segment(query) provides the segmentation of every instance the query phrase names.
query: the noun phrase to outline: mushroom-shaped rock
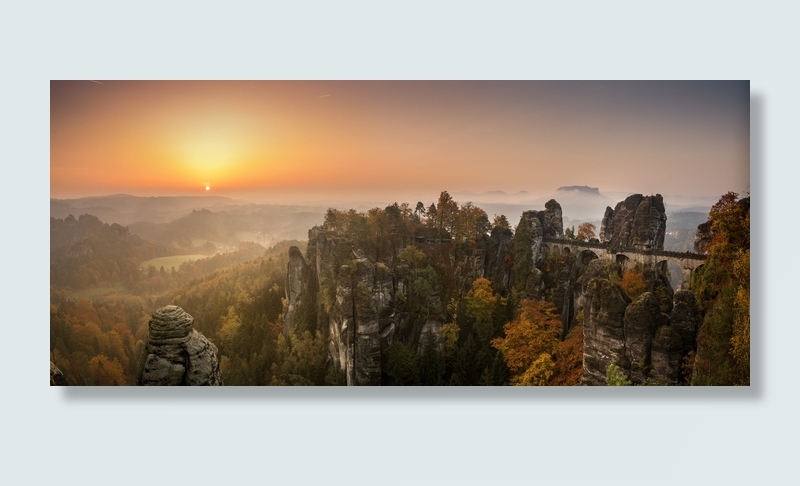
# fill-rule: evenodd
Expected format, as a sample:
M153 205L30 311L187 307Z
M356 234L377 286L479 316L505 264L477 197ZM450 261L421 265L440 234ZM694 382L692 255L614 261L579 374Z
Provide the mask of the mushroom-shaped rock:
M139 381L140 385L223 385L217 358L217 348L199 332L193 329L193 317L177 306L170 305L158 309L153 315L149 323L149 335L145 350L144 365Z

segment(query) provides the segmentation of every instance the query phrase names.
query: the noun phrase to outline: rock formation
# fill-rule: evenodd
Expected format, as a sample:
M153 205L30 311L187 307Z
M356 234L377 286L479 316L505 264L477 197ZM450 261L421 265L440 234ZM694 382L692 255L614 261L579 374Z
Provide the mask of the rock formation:
M651 365L649 375L650 379L658 384L674 385L678 383L683 357L683 341L680 335L673 326L663 326L658 329L652 342L651 359Z
M693 245L693 252L701 254L707 254L712 240L712 234L710 224L706 222L700 224L697 228Z
M288 335L295 325L297 319L303 320L311 318L311 311L314 304L315 290L313 285L311 271L298 247L292 246L289 250L289 261L287 267L286 284L285 288L287 305L284 313L283 334Z
M560 204L556 201L551 199L545 205L545 210L538 211L534 210L524 211L519 224L527 224L531 234L531 244L533 263L538 262L544 255L542 242L544 238L563 238L564 234L563 225L562 210Z
M646 292L626 308L624 318L625 354L630 366L630 378L633 383L645 383L649 369L651 346L655 332L657 319L659 315L659 303L651 292Z
M194 318L178 306L170 305L159 309L153 315L149 323L149 334L145 350L144 363L138 384L145 385L223 385L217 358L217 348L193 327Z
M675 292L673 307L670 316L670 324L682 338L683 355L687 354L694 348L699 317L696 307L694 295L690 290L681 289Z
M658 193L654 196L644 196L640 194L634 194L617 204L614 210L607 206L601 225L600 234L600 241L608 243L610 248L614 249L633 248L642 250L655 249L662 250L664 245L666 222L666 214L662 196Z
M67 386L68 384L63 374L60 369L56 367L54 363L50 360L50 386Z
M676 292L671 316L661 311L661 304L652 292L646 292L629 305L620 290L607 279L593 276L584 295L584 369L582 383L589 385L605 385L605 371L611 363L617 364L633 384L659 384L676 385L681 379L681 367L684 357L692 350L696 329L696 318L692 293L685 290Z
M509 229L498 227L494 227L491 232L489 240L490 245L486 260L486 270L485 275L489 278L492 283L493 288L506 290L510 288L511 282L511 244L514 233Z
M615 285L605 278L595 278L590 281L585 293L584 316L584 373L582 379L583 384L594 385L604 385L608 366L613 363L619 364L625 357L625 335L623 323L626 308L628 304L622 293Z
M395 292L392 276L387 267L381 263L374 264L364 257L356 258L354 265L344 265L339 268L339 276L336 287L336 302L332 310L329 323L330 342L329 349L335 365L345 376L348 385L379 385L381 376L381 353L382 345L388 347L395 332Z

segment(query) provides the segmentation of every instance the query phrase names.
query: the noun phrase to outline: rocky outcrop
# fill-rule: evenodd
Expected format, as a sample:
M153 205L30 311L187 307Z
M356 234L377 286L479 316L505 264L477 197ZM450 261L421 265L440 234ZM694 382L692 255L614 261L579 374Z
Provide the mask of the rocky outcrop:
M289 335L298 320L311 320L315 290L310 269L298 247L292 246L289 250L289 261L287 265L286 284L285 288L286 298L286 307L284 311L284 318L283 331L284 335ZM301 324L308 325L305 322Z
M563 238L564 234L563 225L562 210L560 204L556 201L551 199L545 205L545 210L538 211L534 210L524 211L521 217L520 224L526 224L530 230L532 257L534 263L539 262L544 255L543 246L543 238Z
M604 385L607 367L612 363L617 364L633 384L658 384L675 385L681 381L681 367L684 357L692 350L696 332L696 316L692 294L686 290L676 292L671 314L663 312L658 298L651 292L646 292L632 303L627 303L618 288L602 277L593 276L584 295L584 371L582 382L589 385ZM587 269L587 276L596 275L600 264L596 264Z
M663 326L658 328L652 343L651 356L651 368L649 374L650 381L656 384L674 385L678 383L683 357L683 341L680 335L673 326Z
M694 294L689 290L682 289L675 292L672 310L670 316L670 324L681 337L683 349L681 354L686 355L694 349L699 316L696 308Z
M59 368L55 366L55 364L50 360L50 386L67 386L68 384L63 374Z
M633 248L642 250L655 249L663 250L667 217L662 197L659 193L654 196L644 196L640 194L634 194L617 204L613 210L607 206L601 225L600 236L600 242L608 243L610 248L615 249Z
M693 249L695 253L704 254L708 254L708 249L712 241L712 234L710 224L707 222L698 225L693 244Z
M523 218L534 225L534 219L538 220L541 230L542 236L553 238L563 238L564 234L563 223L562 208L556 200L552 199L545 204L545 210L531 210L523 212Z
M636 384L645 382L649 371L651 346L659 315L659 303L652 293L646 292L626 308L624 318L625 354L630 365L630 380Z
M193 327L194 318L178 306L170 305L158 309L149 321L149 334L145 349L144 364L139 380L139 385L223 385L217 357L217 348Z
M379 385L381 377L381 351L390 345L395 332L395 292L392 275L383 263L373 263L361 255L351 264L341 266L336 284L336 298L329 320L329 353L334 362L334 366L344 374L348 385Z
M582 383L588 385L605 385L606 371L609 365L613 363L621 364L622 361L627 361L625 354L625 334L623 320L628 303L621 292L615 285L605 278L596 278L591 280L585 292L584 315L584 372L582 378ZM622 366L627 370L630 366Z
M489 240L489 248L486 259L486 275L490 280L494 289L506 291L510 289L511 281L511 245L513 234L510 229L499 227L494 227L491 232Z

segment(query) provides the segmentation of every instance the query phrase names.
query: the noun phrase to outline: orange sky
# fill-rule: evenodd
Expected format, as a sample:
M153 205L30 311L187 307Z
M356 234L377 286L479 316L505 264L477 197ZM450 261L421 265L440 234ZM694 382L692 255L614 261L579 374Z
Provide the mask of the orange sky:
M717 196L729 190L746 191L749 186L749 82L499 82L271 81L237 82L51 81L51 197L61 198L122 193L141 195L214 194L267 199L296 194L316 194L318 199L344 197L354 199L407 192L518 190L550 192L562 185L587 185L610 191Z

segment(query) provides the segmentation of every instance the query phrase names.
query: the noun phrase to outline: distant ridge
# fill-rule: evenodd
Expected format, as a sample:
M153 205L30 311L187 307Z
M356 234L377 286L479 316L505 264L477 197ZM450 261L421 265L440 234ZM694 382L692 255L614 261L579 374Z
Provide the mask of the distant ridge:
M601 196L599 192L599 188L595 187L583 186L562 186L557 189L557 192L567 191L572 192L578 192L586 195Z

